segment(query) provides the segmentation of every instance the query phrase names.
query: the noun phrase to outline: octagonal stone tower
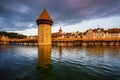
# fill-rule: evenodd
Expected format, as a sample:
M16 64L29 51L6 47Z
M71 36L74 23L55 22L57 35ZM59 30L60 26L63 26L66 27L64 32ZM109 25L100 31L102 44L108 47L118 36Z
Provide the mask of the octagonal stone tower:
M51 45L52 43L51 39L52 41L51 36L51 29L53 22L46 9L44 9L42 13L40 15L36 21L38 26L38 45Z

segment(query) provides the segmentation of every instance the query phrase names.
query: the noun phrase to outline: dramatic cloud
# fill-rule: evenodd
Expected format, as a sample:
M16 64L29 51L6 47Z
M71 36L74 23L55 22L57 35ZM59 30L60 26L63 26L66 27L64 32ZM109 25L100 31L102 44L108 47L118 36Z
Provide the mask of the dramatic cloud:
M30 28L36 28L36 22L35 22L37 18L40 14L43 9L43 8L47 8L47 9L49 13L53 19L54 23L54 27L56 25L68 25L77 24L85 20L92 20L107 17L117 16L120 17L120 0L2 0L0 3L0 31L15 31L22 30Z

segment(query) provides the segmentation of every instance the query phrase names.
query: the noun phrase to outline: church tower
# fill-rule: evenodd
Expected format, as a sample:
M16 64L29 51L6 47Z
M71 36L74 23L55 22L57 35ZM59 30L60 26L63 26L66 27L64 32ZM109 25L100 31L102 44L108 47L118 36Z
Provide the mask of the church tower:
M51 45L52 43L51 39L52 41L51 36L51 29L53 22L46 9L44 9L42 13L40 15L36 21L38 26L38 45Z
M62 28L60 26L59 33L60 34L62 34Z

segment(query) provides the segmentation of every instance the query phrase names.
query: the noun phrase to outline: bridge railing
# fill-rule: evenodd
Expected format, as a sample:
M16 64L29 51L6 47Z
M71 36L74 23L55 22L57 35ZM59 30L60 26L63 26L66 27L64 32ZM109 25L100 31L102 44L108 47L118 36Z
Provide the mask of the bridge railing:
M120 38L52 38L53 43L55 41L120 41ZM37 42L37 39L34 39L27 38L23 39L8 39L7 42Z
M120 41L120 38L52 38L52 41Z

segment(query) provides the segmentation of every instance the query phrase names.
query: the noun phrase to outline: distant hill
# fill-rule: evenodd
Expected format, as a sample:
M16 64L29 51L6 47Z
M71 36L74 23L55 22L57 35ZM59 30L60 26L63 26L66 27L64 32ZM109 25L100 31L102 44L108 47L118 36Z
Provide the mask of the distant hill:
M2 35L9 37L7 38L12 38L21 39L26 37L26 36L21 34L10 32L8 32L0 31L0 36L4 36Z

